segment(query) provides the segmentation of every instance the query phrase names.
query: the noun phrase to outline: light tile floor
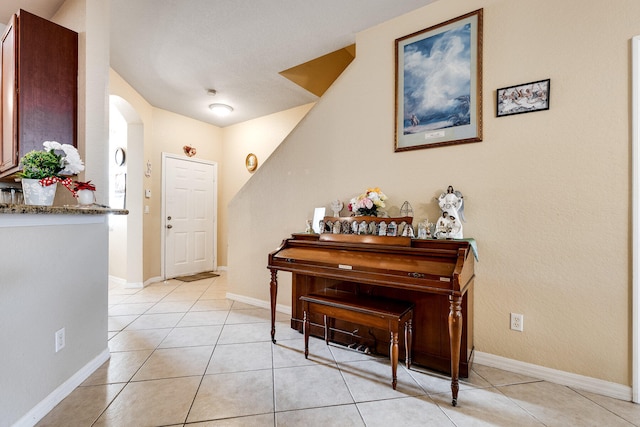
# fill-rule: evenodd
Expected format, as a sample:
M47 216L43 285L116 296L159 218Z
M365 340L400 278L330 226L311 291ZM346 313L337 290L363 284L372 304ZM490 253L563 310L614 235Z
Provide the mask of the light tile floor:
M225 299L227 280L224 271L220 277L188 283L173 280L152 285L140 290L111 286L109 293L109 343L111 358L44 418L37 426L397 426L640 426L640 405L609 398L497 369L475 364L469 378L461 381L458 407L451 407L450 378L415 366L409 371L399 365L397 391L389 386L390 367L386 358L372 356L335 346L326 346L323 340L311 339L309 360L303 358L303 336L289 328L287 316L278 314L277 344L270 343L269 310Z

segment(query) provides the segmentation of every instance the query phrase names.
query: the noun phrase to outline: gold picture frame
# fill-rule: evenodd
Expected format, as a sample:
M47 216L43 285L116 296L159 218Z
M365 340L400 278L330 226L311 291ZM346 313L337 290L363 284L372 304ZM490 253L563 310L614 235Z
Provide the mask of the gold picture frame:
M258 166L258 160L256 155L252 153L249 153L246 157L245 161L245 165L248 171L252 172L256 170Z
M483 8L395 40L396 49L395 152L482 141L482 58Z

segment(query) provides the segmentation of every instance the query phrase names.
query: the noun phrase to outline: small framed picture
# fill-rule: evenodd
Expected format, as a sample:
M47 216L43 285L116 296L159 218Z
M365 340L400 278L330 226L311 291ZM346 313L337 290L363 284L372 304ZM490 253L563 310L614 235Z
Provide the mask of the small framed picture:
M550 79L549 79L513 86L498 89L496 93L497 99L497 117L545 110L549 110Z
M249 154L248 154L245 160L245 165L248 171L251 172L255 171L258 165L258 160L256 155L252 153L251 153Z

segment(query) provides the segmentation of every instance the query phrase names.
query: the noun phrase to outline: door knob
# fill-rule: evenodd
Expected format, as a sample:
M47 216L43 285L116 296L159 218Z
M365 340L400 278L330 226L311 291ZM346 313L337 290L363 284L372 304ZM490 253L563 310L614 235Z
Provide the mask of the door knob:
M167 229L171 229L172 227L172 225L170 224L166 226Z

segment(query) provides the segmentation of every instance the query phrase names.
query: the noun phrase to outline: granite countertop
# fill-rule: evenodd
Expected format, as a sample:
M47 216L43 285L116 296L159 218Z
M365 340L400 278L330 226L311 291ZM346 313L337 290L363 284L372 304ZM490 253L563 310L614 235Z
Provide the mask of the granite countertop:
M74 205L56 206L44 206L24 205L0 203L0 214L29 214L60 215L103 215L107 214L120 215L126 215L130 212L125 209L113 209L99 205L79 206Z

